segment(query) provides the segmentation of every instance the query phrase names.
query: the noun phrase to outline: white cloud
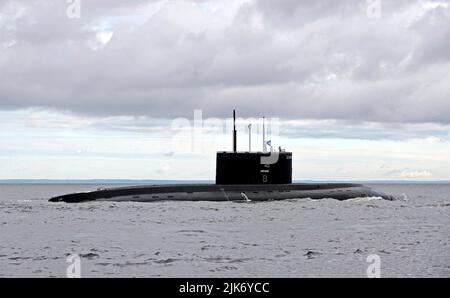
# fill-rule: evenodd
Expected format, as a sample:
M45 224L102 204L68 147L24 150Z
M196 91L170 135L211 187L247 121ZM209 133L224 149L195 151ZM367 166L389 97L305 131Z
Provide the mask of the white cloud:
M427 178L432 177L432 173L430 171L424 170L406 171L407 170L400 172L400 177L403 178L410 178L414 179L421 178Z

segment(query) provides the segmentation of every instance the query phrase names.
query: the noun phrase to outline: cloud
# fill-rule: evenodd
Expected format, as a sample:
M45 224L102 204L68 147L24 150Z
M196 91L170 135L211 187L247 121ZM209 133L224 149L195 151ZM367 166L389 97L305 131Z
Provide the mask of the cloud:
M167 165L164 165L157 170L158 173L164 173L170 170L171 168L170 166L166 164Z
M366 17L366 1L232 1L227 6L218 1L107 1L82 1L82 18L70 19L65 15L66 3L62 1L20 1L6 0L0 6L0 109L13 110L37 107L94 116L144 116L166 118L191 115L194 109L200 109L212 117L228 116L230 109L237 108L243 117L266 115L289 119L329 119L386 123L404 122L413 123L449 123L450 69L450 8L435 1L382 1L383 8L380 20Z
M416 139L428 144L435 143L450 139L450 126L431 123L394 123L366 122L362 124L356 121L340 120L289 120L285 121L281 121L280 127L281 135L291 138L328 138L351 139L386 140L412 140Z
M405 170L400 173L400 177L403 178L410 178L414 179L421 178L427 178L432 177L432 173L430 171L426 170L407 171Z

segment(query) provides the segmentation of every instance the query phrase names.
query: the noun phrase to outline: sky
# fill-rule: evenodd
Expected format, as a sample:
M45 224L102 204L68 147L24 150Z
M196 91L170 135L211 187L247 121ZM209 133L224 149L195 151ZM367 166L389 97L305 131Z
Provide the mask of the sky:
M215 180L215 151L231 150L231 112L236 108L238 117L238 151L249 150L249 124L252 124L252 151L262 149L262 115L267 118L268 136L275 150L280 147L293 152L293 179L298 180L450 180L450 1L380 0L304 1L298 0L234 0L220 1L198 0L127 1L111 0L4 0L0 2L0 179L132 179Z

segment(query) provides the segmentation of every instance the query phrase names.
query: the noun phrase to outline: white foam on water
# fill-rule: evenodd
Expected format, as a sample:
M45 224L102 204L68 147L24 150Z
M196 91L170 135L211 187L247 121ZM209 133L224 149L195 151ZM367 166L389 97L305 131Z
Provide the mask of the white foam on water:
M346 200L346 202L366 202L376 200L383 200L383 198L378 196L373 196L375 197L358 197Z
M406 193L402 193L401 195L401 199L400 197L395 197L396 200L407 201L409 200L408 195Z
M29 203L33 201L31 200L24 199L21 199L17 200L17 202L24 203Z

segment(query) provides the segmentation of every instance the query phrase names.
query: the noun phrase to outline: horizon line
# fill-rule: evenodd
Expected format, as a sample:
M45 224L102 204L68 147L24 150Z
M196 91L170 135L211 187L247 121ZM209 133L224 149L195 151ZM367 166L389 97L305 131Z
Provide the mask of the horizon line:
M187 180L177 179L129 179L111 178L113 179L106 178L78 179L42 179L38 178L24 179L0 179L0 184L45 184L82 183L90 184L97 183L109 183L113 184L134 183L146 183L163 182L190 183L195 182L214 183L214 180L194 179ZM297 179L292 182L297 183L320 182L324 183L333 182L342 182L365 183L392 183L390 184L399 183L450 183L450 180L441 179L439 180L409 180L387 179L371 179L367 180L345 179L338 180L326 179L315 180L313 179L307 179L301 180Z

